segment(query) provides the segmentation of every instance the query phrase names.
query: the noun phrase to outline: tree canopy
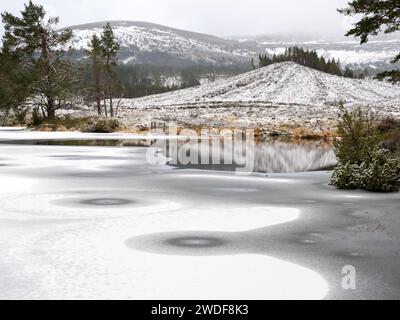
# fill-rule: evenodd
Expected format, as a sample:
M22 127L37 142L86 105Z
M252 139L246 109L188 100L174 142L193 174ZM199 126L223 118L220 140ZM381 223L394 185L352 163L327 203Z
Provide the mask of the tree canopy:
M59 21L59 18L46 18L46 13L43 7L35 4L30 0L21 13L21 17L19 17L7 12L2 13L2 20L4 24L5 33L3 37L3 43L2 54L9 59L12 59L21 70L30 75L31 85L30 83L28 93L31 99L36 99L36 104L41 107L44 115L49 118L54 118L56 109L58 108L62 101L66 100L74 83L74 73L72 70L72 66L66 58L67 52L63 49L72 37L72 32L69 28L61 32L57 31L56 27ZM8 79L14 79L9 76Z
M107 80L107 84L105 92L109 99L110 115L112 117L114 116L113 97L117 91L121 91L121 86L119 82L116 77L115 71L113 69L117 64L118 59L117 56L120 46L115 37L111 24L107 23L103 28L103 32L101 36L100 47L104 61L105 75ZM105 106L105 111L107 115L107 109Z
M264 55L259 55L259 63L260 67L264 67L274 63L289 61L295 62L301 65L305 66L321 71L336 75L342 75L340 65L340 61L336 61L334 58L326 60L324 57L319 57L315 50L311 51L295 46L295 47L286 48L285 52L277 55L275 54L271 57Z
M354 0L350 2L348 7L343 9L338 10L343 14L349 16L360 16L361 18L354 26L354 27L347 32L346 36L355 36L360 38L362 44L367 43L370 36L375 36L382 32L386 34L392 33L400 30L400 0ZM392 70L394 71L382 73L378 78L383 78L388 77L394 82L400 81L400 70ZM400 51L392 60L393 63L400 61Z

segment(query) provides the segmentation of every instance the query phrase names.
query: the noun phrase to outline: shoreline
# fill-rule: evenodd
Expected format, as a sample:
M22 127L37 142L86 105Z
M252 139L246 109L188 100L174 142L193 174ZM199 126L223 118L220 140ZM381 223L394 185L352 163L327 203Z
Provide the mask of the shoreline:
M179 137L183 139L191 137L188 135L181 135L181 133L188 130L203 138L208 137L208 138L223 137L227 135L222 134L218 134L219 131L230 130L235 134L242 132L244 133L246 129L240 128L215 128L217 127L200 128L197 126L190 126L181 127L177 127L178 135L170 135L165 131L161 129L157 129L153 131L140 128L126 128L112 132L103 133L103 134L118 135L130 135L133 137L141 138L158 136L157 137L164 136L174 138ZM293 130L269 130L257 128L251 129L254 133L254 138L258 141L267 141L274 138L287 139L290 141L332 141L338 136L332 132L318 132L316 133L307 129L298 127ZM15 127L0 126L0 133L9 132L18 132L55 133L94 134L101 134L101 132L89 132L73 129L68 129L62 126L44 124L39 127L31 127L27 126ZM159 127L165 127L164 124L159 124ZM205 135L204 133L208 131Z
M117 111L117 115L113 118L99 116L93 107L85 106L76 106L59 110L57 119L50 121L45 120L42 124L34 126L30 125L31 129L38 131L84 131L84 127L90 122L111 121L116 121L120 127L115 133L130 133L143 135L151 131L155 128L164 133L169 124L173 123L177 126L178 132L188 129L200 133L203 128L212 132L224 130L254 130L255 136L261 140L273 137L286 137L309 140L331 140L337 137L336 130L340 112L338 105L310 105L284 104L273 107L247 104L239 105L230 102L223 106L219 105L206 105L202 107L194 106L152 106L142 107L130 106L132 100L126 100ZM346 108L353 108L360 107L365 111L372 112L377 120L382 120L386 118L400 118L399 105L391 104L345 104ZM116 129L110 129L112 133Z

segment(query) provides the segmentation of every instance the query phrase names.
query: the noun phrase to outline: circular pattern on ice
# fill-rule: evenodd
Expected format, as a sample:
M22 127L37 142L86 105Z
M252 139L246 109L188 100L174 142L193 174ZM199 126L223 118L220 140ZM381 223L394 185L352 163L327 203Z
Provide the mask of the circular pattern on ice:
M84 189L84 190L47 193L29 193L22 195L11 196L0 199L0 207L3 209L0 218L11 218L19 220L44 219L83 219L106 218L115 218L127 216L139 216L162 212L182 208L181 204L170 201L167 196L161 193L154 197L150 197L144 192L126 189L122 190L97 189L91 190Z
M98 198L94 199L89 199L80 201L81 205L82 204L97 206L120 206L132 204L134 203L134 201L126 199L108 198Z
M226 242L222 240L221 239L209 237L210 238L202 237L183 237L181 238L177 237L179 238L175 238L169 239L165 242L170 245L179 247L196 248L207 248L223 246Z

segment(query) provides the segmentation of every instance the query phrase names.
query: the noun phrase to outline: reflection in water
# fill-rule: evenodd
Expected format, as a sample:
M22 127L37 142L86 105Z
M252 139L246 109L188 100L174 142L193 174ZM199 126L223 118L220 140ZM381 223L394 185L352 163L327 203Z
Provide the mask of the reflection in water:
M277 173L302 172L323 170L332 168L337 164L337 160L332 145L329 143L321 141L299 141L274 139L269 141L257 142L253 145L239 142L226 143L226 140L216 144L214 140L210 140L204 149L204 141L195 143L191 142L190 151L185 142L178 142L178 151L171 153L171 149L167 143L162 149L167 158L173 159L168 164L177 168L228 171L234 171L245 166L254 172ZM180 155L186 151L186 157L199 160L188 163L180 161L181 158L174 155Z
M334 152L332 146L324 142L315 142L300 143L272 141L259 144L256 150L256 163L257 171L268 172L294 172L313 171L327 169L331 168L337 164L337 160Z
M161 162L179 169L194 169L224 171L234 171L247 168L243 171L270 173L281 173L315 171L328 169L332 169L337 163L332 144L324 141L312 141L280 139L272 139L268 141L249 142L227 138L215 138L180 140L169 140L165 139L157 140L152 139L124 140L85 140L63 141L59 140L27 141L11 142L21 144L52 145L83 146L95 146L144 147L151 148L150 152L158 159L161 154ZM79 157L73 157L72 159L82 159Z

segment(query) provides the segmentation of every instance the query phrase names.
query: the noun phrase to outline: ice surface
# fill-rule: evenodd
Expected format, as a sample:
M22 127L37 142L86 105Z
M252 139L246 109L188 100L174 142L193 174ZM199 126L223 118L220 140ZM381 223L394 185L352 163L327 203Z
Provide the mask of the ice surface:
M26 129L25 127L0 127L0 132L15 131L22 131Z
M398 251L400 240L400 223L398 218L400 194L377 194L358 191L340 191L328 186L330 175L327 171L292 174L257 174L242 176L233 173L174 168L163 165L150 165L146 160L146 148L52 146L0 144L0 299L280 299L319 299L323 298L352 299L394 299L400 296ZM345 291L342 287L342 267L353 264L357 269L357 291Z
M318 273L298 264L255 252L247 247L254 230L288 224L298 219L301 213L298 208L290 206L275 206L264 202L265 195L261 191L266 185L286 183L281 179L237 176L230 174L191 171L171 170L163 166L150 166L145 162L145 148L35 146L0 145L0 157L13 166L0 168L0 298L5 299L275 299L321 299L328 293L328 284ZM248 195L257 197L251 201L246 200Z
M166 139L165 135L151 135L147 136L130 134L116 133L107 134L95 133L67 132L50 132L30 131L26 131L23 129L16 129L4 127L2 129L0 126L0 141L15 141L52 140L64 141L83 140L120 140L161 139ZM185 136L174 136L172 135L167 138L176 138L185 139Z

